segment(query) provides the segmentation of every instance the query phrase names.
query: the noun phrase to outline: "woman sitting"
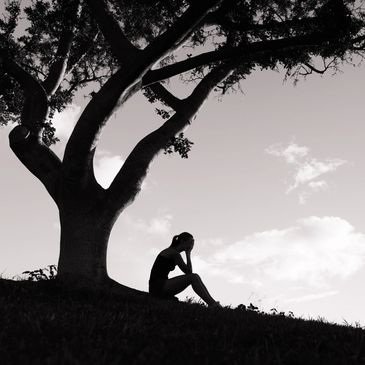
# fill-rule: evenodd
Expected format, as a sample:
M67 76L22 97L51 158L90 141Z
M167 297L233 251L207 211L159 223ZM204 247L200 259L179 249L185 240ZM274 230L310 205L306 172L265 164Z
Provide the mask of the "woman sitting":
M190 233L184 232L179 235L174 236L171 245L159 253L153 265L150 276L149 283L149 292L154 296L162 298L171 298L191 285L196 294L205 302L210 306L220 306L219 302L215 301L211 296L198 274L192 273L191 254L194 244L194 238ZM174 269L176 265L186 274L170 278L168 278L168 273ZM186 264L180 254L184 250L186 254Z

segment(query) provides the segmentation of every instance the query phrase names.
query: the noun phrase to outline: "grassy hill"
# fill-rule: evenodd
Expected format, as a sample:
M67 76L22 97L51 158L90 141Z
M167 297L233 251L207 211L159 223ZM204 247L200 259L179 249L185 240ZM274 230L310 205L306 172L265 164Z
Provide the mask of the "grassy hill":
M65 293L56 288L48 281L38 283L0 279L0 361L1 365L52 364L117 364L247 364L254 365L273 364L304 365L342 364L365 364L365 333L364 329L287 317L282 315L269 315L242 308L208 308L196 303L172 302L159 300L151 297L116 297L86 293Z

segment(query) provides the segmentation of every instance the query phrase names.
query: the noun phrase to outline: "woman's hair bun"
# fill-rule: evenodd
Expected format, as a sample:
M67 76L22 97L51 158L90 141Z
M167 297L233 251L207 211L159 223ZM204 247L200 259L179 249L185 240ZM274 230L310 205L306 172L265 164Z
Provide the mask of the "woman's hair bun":
M177 245L178 245L180 240L185 240L192 239L193 237L190 233L186 232L184 232L177 235L176 235L173 237L172 244L173 247Z

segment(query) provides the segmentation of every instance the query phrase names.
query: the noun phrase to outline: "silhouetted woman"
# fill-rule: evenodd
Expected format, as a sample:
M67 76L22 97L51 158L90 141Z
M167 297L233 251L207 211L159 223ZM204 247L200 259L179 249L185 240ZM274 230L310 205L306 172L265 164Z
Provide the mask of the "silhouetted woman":
M179 235L174 236L171 245L159 253L153 265L150 276L149 285L149 292L156 297L167 298L172 297L181 292L190 285L198 296L210 306L220 306L220 304L213 299L198 274L192 273L191 254L194 244L194 238L190 233L184 232ZM167 274L174 269L176 265L186 274L178 276L169 279ZM180 253L185 251L186 255L186 264L180 254Z

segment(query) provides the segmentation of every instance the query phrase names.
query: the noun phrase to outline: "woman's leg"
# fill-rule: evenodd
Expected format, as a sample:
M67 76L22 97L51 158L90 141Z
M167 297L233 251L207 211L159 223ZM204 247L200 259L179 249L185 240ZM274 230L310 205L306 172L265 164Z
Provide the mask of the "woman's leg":
M216 302L211 296L202 281L198 274L187 274L168 279L165 283L163 287L164 292L169 295L175 295L181 292L185 289L191 284L195 293L209 305L215 304Z

